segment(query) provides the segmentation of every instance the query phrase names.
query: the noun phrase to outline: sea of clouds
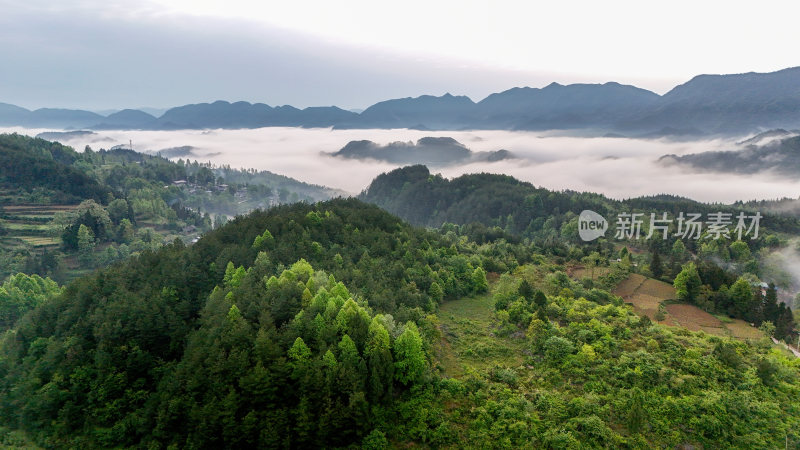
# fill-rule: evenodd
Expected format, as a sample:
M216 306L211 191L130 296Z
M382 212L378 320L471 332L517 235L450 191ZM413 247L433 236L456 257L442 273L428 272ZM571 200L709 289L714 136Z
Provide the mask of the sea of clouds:
M599 192L616 199L667 193L707 202L732 202L736 200L791 198L800 198L800 181L781 179L768 173L753 175L697 173L683 166L660 163L657 159L666 154L681 154L737 149L736 140L669 141L603 137L596 138L560 136L556 133L493 131L423 131L402 129L380 130L347 130L287 128L269 128L234 130L100 131L95 134L61 141L81 151L87 144L96 150L131 143L136 151L155 152L164 149L185 146L194 147L193 154L189 159L244 168L268 170L307 182L342 189L355 195L366 188L374 177L398 166L379 161L336 158L329 155L353 140L370 140L382 145L397 141L414 141L425 136L452 137L474 151L510 150L516 159L459 165L433 170L447 177L479 172L504 173L549 189ZM0 131L32 135L51 130L7 128Z

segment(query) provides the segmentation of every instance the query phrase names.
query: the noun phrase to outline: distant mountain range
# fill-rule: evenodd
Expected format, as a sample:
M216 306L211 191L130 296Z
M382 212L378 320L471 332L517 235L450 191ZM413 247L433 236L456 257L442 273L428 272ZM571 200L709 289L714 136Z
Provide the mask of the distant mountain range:
M381 128L409 128L427 130L495 129L502 130L573 130L586 129L629 136L694 136L716 134L744 134L771 128L795 128L800 126L800 66L771 73L752 73L729 75L700 75L661 96L645 89L619 83L562 85L553 83L543 88L515 88L490 95L477 103L465 96L443 95L396 99L380 102L359 113L332 106L300 109L290 106L271 106L261 103L219 101L174 107L158 117L139 110L124 110L105 116L90 111L45 108L32 111L13 105L0 103L0 126L73 129L145 129L149 130L268 127L273 126L300 127L332 127L342 129Z

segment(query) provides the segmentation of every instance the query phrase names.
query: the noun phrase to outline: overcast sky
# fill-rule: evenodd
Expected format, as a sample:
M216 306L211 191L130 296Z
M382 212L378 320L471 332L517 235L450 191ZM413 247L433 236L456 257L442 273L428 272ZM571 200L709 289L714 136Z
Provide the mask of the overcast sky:
M796 26L800 3L791 1L730 2L673 0L668 2L622 1L416 1L302 1L110 0L49 1L37 0L0 0L0 101L30 108L49 106L100 110L142 106L163 107L221 99L305 106L336 105L346 108L363 108L383 99L450 92L480 100L489 94L517 86L542 87L554 81L562 83L619 81L662 93L700 73L767 72L800 65L795 46L800 40L800 27Z

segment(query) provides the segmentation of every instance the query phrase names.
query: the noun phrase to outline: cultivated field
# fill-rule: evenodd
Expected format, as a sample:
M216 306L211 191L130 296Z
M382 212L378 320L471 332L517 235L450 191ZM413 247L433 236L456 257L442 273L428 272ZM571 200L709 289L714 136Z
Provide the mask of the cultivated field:
M56 213L70 211L76 209L78 205L53 205L20 204L16 205L0 205L0 219L4 220L5 235L0 237L0 248L11 249L27 247L37 249L43 249L60 245L60 238L49 235L50 224Z
M670 317L681 326L692 331L704 331L710 334L724 336L729 334L723 322L707 312L693 305L683 304L670 304L665 307Z
M676 297L674 288L669 284L656 280L647 278L639 274L631 274L627 279L620 283L614 291L615 294L623 298L624 301L633 305L635 311L639 314L648 316L651 320L655 321L659 306L664 300L670 300ZM675 325L668 316L663 322L668 324Z
M607 267L597 267L593 269L579 266L573 268L569 271L569 275L573 278L577 280L584 278L592 278L596 279L602 276L606 275L611 272L611 268Z
M756 328L753 327L748 323L740 319L732 319L732 322L725 324L726 328L730 331L733 336L740 339L757 339L764 336L762 332Z
M626 300L633 295L636 291L647 279L647 278L639 274L631 274L629 277L621 282L614 291L615 294L621 297Z
M679 326L692 331L703 331L707 333L722 336L729 336L741 339L757 339L764 336L761 332L744 321L737 319L732 319L726 323L694 305L666 302L676 300L675 288L667 283L658 280L650 279L638 274L631 274L628 278L620 283L614 291L616 295L622 297L625 302L631 304L635 312L642 316L646 316L655 321L659 306L664 303L666 313L664 319L660 323L672 326Z

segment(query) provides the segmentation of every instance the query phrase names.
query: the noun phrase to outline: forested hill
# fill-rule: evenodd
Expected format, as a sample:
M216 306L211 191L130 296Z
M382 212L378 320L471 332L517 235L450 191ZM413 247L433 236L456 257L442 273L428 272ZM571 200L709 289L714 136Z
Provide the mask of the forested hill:
M414 228L375 206L351 199L283 206L237 218L188 247L178 241L83 277L21 319L0 341L0 444L57 448L248 448L411 447L597 448L708 447L772 448L798 440L798 363L769 348L769 341L745 342L662 326L640 317L608 291L569 279L561 266L529 244L510 244L502 239L479 245L461 236ZM615 275L607 280L624 278L632 268L629 260L609 268ZM485 266L504 274L487 276Z
M104 203L114 191L108 186L101 183L86 173L73 166L81 157L74 150L61 144L40 139L33 139L15 134L13 135L0 135L0 188L6 190L31 192L35 190L51 192L52 201L64 203L78 203L83 200L90 199Z
M379 175L361 195L361 199L376 204L416 225L438 227L447 222L462 224L478 222L488 226L498 226L515 234L521 234L531 227L537 226L541 227L547 218L570 211L579 212L583 209L592 209L603 215L615 208L617 203L596 194L568 194L549 191L518 180L510 176L481 173L465 175L450 180L431 174L426 166L416 165L398 169Z
M438 174L433 175L426 166L416 165L397 169L377 176L358 198L377 205L416 225L438 228L445 223L465 225L475 223L488 227L494 227L516 236L551 240L563 238L577 242L577 215L586 208L602 215L609 221L610 232L606 235L612 235L617 213L642 212L646 224L651 212L658 215L666 211L674 218L681 212L711 213L720 211L734 213L742 210L755 211L742 205L705 204L680 197L665 195L627 199L621 201L610 199L600 194L570 191L551 191L516 179L510 176L484 173L463 175L449 180ZM795 218L770 215L760 223L773 231L800 233L800 222Z
M224 223L227 217L283 203L326 200L341 193L335 190L305 183L266 171L241 170L184 160L172 161L158 155L145 154L122 148L77 151L61 144L15 134L0 134L0 278L18 272L48 276L63 282L94 268L103 266L178 238L188 243L205 231Z
M430 376L426 355L436 327L427 317L440 301L486 291L487 286L479 255L469 251L463 253L437 235L411 227L376 207L353 200L338 200L316 205L296 204L253 213L207 234L191 248L178 242L77 280L59 297L31 312L0 343L0 424L24 430L41 443L53 447L177 446L194 448L343 446L359 441L375 427L395 420L394 400L402 399Z
M769 141L766 145L747 145L745 148L725 151L711 151L693 154L677 155L666 155L660 158L659 162L666 165L678 163L698 171L710 172L755 174L760 173L769 173L795 180L800 169L800 136L793 136L788 132L784 132L791 137Z

